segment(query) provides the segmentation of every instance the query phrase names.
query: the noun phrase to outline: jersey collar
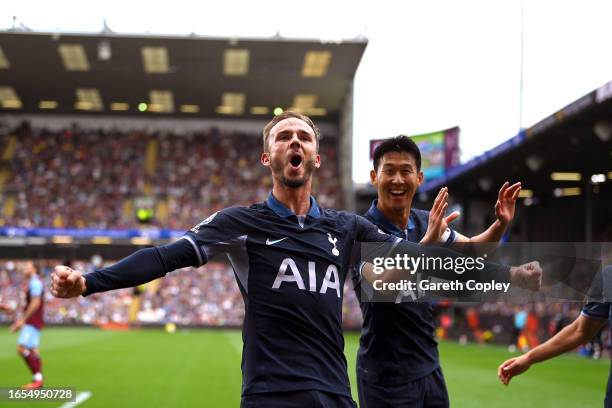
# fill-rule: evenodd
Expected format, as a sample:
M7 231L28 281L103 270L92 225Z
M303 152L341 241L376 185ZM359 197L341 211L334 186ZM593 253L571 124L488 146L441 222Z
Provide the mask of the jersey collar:
M266 201L267 206L275 212L278 216L283 218L287 218L291 216L295 216L294 212L292 211L279 201L273 196L271 191ZM321 217L321 212L316 200L313 196L310 196L310 208L307 214L307 216L317 219Z
M378 200L374 199L367 213L375 220L377 224L383 226L385 230L392 234L396 236L405 236L405 231L400 229L388 219L385 216L377 207ZM409 215L407 231L414 230L415 226L413 219L413 213L412 208Z

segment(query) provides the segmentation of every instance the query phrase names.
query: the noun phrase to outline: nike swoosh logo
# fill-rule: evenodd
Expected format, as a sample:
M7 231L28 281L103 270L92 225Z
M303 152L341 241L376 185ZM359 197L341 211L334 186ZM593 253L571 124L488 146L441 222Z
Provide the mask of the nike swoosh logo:
M266 245L272 245L280 242L288 238L286 237L280 239L271 241L269 238L266 241Z

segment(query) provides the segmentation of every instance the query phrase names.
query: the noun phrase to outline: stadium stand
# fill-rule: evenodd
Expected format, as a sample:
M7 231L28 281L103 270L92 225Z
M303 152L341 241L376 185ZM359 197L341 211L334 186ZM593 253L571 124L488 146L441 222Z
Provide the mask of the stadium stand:
M241 327L244 317L244 309L242 297L235 282L234 274L230 266L223 262L211 262L200 268L185 268L169 274L163 279L150 283L142 288L139 295L140 308L137 313L136 323L149 324L173 323L184 326ZM134 292L131 288L114 292L96 294L86 298L80 298L75 302L66 302L53 297L47 290L45 294L45 321L50 324L85 324L90 325L127 324L130 306L134 300ZM21 303L23 279L22 269L26 261L22 260L2 260L0 264L0 301L15 307ZM355 293L347 282L343 308L343 321L346 328L357 329L361 327L361 314ZM50 283L49 277L54 265L63 262L59 260L47 260L38 262L45 287L49 287ZM84 271L92 271L95 267L94 263L77 261L72 266ZM10 321L10 315L0 315L0 323Z
M269 173L258 162L261 139L255 132L229 131L207 126L182 134L121 126L114 129L81 126L48 128L26 122L17 128L0 130L0 227L100 228L101 230L155 227L186 230L212 212L230 205L246 205L264 199L270 187ZM490 151L455 169L443 178L422 186L422 208L429 208L436 190L444 184L451 188L453 200L464 208L461 230L467 234L479 231L490 222L491 199L496 190L484 191L477 181L487 177L491 185L500 185L507 177L529 181L524 187L533 191L533 197L523 196L510 240L610 240L610 113L612 111L612 82L570 105ZM63 303L46 293L46 319L49 324L164 324L169 322L188 326L241 326L244 307L231 269L226 263L211 263L201 269L188 268L170 274L164 279L142 289L136 303L134 288ZM320 95L320 102L328 111L324 118L339 130L339 139L322 139L321 153L326 163L315 178L314 192L323 207L352 208L342 190L353 190L350 182L339 182L343 180L339 167L346 167L343 181L350 180L352 86L350 85L365 44L324 45L332 51L334 65L329 77L321 81L300 77L302 58L313 45L304 43L304 52L288 53L283 47L299 45L273 41L255 44L260 57L253 60L251 72L265 74L249 79L247 101L256 100L272 109L281 94L281 106L290 106L304 90ZM98 63L94 71L79 74L98 86L105 102L118 100L119 81L128 89L130 112L100 111L98 115L144 115L151 119L160 113L136 111L150 85L139 69L130 74L116 68L132 62L119 59L139 52L119 52L132 41L160 43L172 49L188 50L189 61L196 61L202 50L222 42L171 39L113 39L117 57L106 63ZM463 308L443 304L436 308L440 337L465 338L472 341L510 342L516 311L513 306L487 302L477 307ZM198 116L205 118L225 117L216 110L224 88L235 79L221 77L221 51L213 62L219 69L203 80L207 84L201 88L191 86L194 74L201 80L202 73L181 60L171 61L178 71L171 79L176 93L176 110L171 117L181 119L194 116L178 110L179 103L203 100ZM23 109L1 109L2 114L41 112L38 101L48 94L56 94L54 82L72 84L74 73L64 70L58 60L48 62L48 77L40 77L36 64L24 64L18 68L26 74L18 78L6 76L6 85L13 86L23 101ZM540 342L556 332L579 313L580 303L550 304L534 303L525 307L529 317L527 327ZM6 260L17 245L10 241L0 259L0 300L16 307L21 302L22 260ZM31 56L48 49L51 35L2 34L7 55L23 53ZM49 238L51 245L36 253L47 287L52 266L65 262L58 257L77 253L85 245L63 246ZM564 187L582 187L584 194L580 198L558 197L553 194L558 185L550 180L550 173L557 170L580 171L584 176L581 183L559 185ZM358 329L362 319L352 287L345 286L344 327ZM58 96L57 113L78 116L92 113L73 108L75 89L63 85ZM138 200L152 203L154 216L145 226L137 218ZM82 42L91 56L99 38L62 36L72 42ZM590 185L590 175L602 171L608 181L599 185ZM91 262L73 261L73 266L89 272L94 266ZM526 159L533 156L544 164L534 171ZM260 119L263 117L243 107L245 117ZM96 251L113 252L113 259L122 256L116 247ZM10 316L0 315L0 322L9 322ZM576 160L576 153L591 160ZM131 305L139 303L133 317ZM40 250L26 241L32 251ZM370 205L370 197L365 200L365 208ZM250 41L240 42L248 49Z
M270 180L257 155L251 153L261 151L261 138L256 134L224 133L215 128L185 135L165 134L153 134L138 130L128 131L74 128L57 131L33 128L24 122L17 130L0 134L0 151L4 152L0 166L5 198L0 220L0 226L72 228L134 228L140 225L135 213L134 199L145 197L152 200L155 215L149 226L177 229L188 229L213 212L232 205L245 205L264 200L270 189ZM321 140L320 151L326 166L319 172L314 190L320 206L336 209L339 204L337 154L333 138Z

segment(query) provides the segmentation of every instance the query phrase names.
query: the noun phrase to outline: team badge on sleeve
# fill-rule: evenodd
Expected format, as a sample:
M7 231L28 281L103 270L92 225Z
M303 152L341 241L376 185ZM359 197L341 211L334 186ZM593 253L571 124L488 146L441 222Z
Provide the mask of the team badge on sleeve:
M218 211L214 213L197 225L191 229L192 232L197 233L198 233L201 227L211 222L216 216L219 212L220 211Z

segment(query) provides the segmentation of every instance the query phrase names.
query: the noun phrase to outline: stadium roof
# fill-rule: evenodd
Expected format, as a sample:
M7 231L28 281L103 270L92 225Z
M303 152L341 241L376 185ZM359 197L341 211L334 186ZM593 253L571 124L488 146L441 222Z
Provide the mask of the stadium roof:
M271 115L275 107L299 109L309 115L325 119L336 119L367 44L365 38L328 44L315 40L289 40L278 37L263 39L209 38L196 36L180 37L71 34L0 32L0 112L31 113L51 112L57 114L144 115L203 118L258 118Z
M494 148L461 165L450 170L445 177L426 182L419 191L427 193L436 191L443 186L448 186L455 193L466 196L485 195L488 191L493 192L505 181L523 181L523 187L539 197L551 197L568 192L578 196L591 181L591 176L595 174L603 175L604 181L599 182L601 193L612 192L612 81L591 92Z

